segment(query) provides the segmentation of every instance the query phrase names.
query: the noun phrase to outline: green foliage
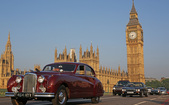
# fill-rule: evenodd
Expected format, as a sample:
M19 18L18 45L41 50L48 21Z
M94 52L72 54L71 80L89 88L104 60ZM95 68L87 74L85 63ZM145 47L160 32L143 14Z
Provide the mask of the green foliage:
M5 92L7 92L7 90L5 89L0 89L0 97L4 97L5 96Z
M161 81L161 82L156 80L151 82L146 82L146 86L149 86L153 88L164 87L168 90L169 90L169 79L165 79Z
M169 89L169 79L165 79L161 81L162 86L166 88L168 91Z
M151 82L146 82L146 86L151 86L149 87L156 88L161 87L161 82L156 80Z

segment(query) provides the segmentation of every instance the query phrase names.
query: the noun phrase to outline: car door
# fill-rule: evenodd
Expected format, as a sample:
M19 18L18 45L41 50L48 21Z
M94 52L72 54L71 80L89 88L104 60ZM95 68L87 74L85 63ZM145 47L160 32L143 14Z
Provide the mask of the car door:
M76 86L75 88L76 92L76 96L74 97L79 98L83 98L91 96L88 94L90 93L89 90L90 85L91 85L87 77L86 76L85 69L85 65L79 65L76 71L75 75L76 79L76 84L75 82Z
M88 87L87 92L86 92L89 97L93 96L94 94L95 80L94 74L94 70L90 67L86 65L85 64L85 68L86 80L87 80L89 84Z

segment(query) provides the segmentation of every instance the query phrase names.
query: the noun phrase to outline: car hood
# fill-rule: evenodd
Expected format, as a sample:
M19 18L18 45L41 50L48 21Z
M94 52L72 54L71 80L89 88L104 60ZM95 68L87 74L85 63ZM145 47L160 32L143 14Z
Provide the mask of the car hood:
M29 72L32 73L39 75L54 75L67 74L73 74L73 72L62 72L50 71L42 71L38 72Z
M167 90L160 90L161 92L165 92Z
M125 86L119 85L114 86L115 89L121 89Z
M153 89L155 90L151 90L154 91L160 91L157 89Z

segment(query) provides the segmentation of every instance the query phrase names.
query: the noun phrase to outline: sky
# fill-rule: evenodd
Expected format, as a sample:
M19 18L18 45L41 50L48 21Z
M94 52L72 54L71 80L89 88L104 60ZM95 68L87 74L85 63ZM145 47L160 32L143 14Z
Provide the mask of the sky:
M100 56L100 66L103 66L114 69L118 69L119 64L124 71L127 71L127 60L126 37L125 30L126 32L126 26L129 21L129 14L132 7L132 0L48 0L22 0L24 1L16 0L0 0L0 55L5 51L5 46L7 42L8 38L8 34L10 31L10 35L12 47L12 51L14 55L14 69L18 68L22 70L27 69L25 70L34 69L34 64L40 64L42 69L46 64L54 63L54 55L55 49L57 47L58 53L62 53L66 45L68 52L71 48L75 48L77 55L79 55L79 49L81 44L83 52L84 51L91 46L91 42L95 51L98 45ZM162 77L169 77L169 12L169 0L135 0L134 2L135 6L138 16L139 21L142 26L144 34L144 63L145 77L151 77L160 79Z

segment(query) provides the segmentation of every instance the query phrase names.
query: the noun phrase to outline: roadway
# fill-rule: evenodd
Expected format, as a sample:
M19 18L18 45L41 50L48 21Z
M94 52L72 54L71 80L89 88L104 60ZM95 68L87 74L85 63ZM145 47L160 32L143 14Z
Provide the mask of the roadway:
M169 105L169 95L149 95L149 97L138 97L140 96L127 97L115 96L108 95L101 97L101 99L99 103L95 105ZM92 105L91 100L89 99L70 99L69 101L68 99L67 105ZM52 103L47 101L28 101L26 105L52 105ZM0 98L0 105L12 105L10 98Z

